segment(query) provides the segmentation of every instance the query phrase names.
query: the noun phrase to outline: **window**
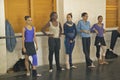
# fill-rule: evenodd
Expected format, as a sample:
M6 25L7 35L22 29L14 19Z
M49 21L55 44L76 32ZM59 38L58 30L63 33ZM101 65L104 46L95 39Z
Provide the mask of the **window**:
M25 25L24 17L25 15L29 15L31 16L33 21L33 25L35 26L37 31L40 31L42 27L46 24L49 19L49 16L52 11L56 11L56 0L5 0L5 15L7 20L9 21L13 28L16 34L17 33L21 33L22 31L22 27L26 26Z
M118 1L120 0L106 0L106 28L111 28L119 26L118 25L118 21L119 23L118 18Z

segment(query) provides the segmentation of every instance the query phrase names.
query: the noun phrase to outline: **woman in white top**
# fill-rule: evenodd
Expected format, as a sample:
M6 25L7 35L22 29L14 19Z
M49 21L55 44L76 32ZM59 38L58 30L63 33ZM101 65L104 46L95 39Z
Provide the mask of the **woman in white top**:
M50 21L48 21L48 23L42 28L42 32L49 37L48 41L49 51L49 68L50 66L49 71L50 72L54 71L53 70L52 61L53 63L53 55L55 52L55 57L57 70L64 70L64 69L60 67L59 55L60 45L60 37L62 33L62 30L61 25L57 20L58 16L56 12L52 12L50 15ZM49 34L45 32L48 27L49 29Z

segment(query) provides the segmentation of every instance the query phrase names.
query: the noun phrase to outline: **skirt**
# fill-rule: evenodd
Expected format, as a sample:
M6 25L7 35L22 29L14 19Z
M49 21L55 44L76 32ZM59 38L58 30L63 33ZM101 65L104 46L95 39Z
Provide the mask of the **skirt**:
M95 46L106 46L105 40L104 37L100 37L96 36L95 41Z
M36 54L36 50L35 47L34 42L25 42L26 53L24 54L30 55L28 56L35 55Z

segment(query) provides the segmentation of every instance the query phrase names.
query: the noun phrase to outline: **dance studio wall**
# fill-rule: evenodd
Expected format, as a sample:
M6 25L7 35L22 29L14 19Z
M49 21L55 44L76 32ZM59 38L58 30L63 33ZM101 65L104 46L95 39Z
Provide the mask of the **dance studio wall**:
M0 39L0 75L2 73L6 73L7 65L6 51L6 46L5 39ZM0 36L5 36L5 18L4 15L5 17L4 12L4 0L0 0Z
M98 15L102 15L104 19L104 23L105 23L106 15L106 0L64 0L64 15L65 17L67 13L72 12L73 16L73 21L77 23L78 21L81 17L81 13L86 12L87 12L89 17L89 21L91 22L91 25L97 22L97 19Z

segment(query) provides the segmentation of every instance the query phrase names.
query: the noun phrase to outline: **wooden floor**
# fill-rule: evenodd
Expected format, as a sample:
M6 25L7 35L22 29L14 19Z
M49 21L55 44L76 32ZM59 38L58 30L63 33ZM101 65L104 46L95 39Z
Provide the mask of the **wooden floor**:
M34 78L36 77L26 77L25 72L16 73L3 75L0 76L0 80L120 80L120 57L116 58L118 59L110 60L108 65L98 65L97 62L95 62L96 68L92 69L86 68L86 67L85 63L78 64L74 64L78 67L77 69L73 69L69 70L59 71L59 72L54 69L55 70L51 73L48 72L48 66L43 66L38 68L38 72L42 74L42 76L40 77Z

